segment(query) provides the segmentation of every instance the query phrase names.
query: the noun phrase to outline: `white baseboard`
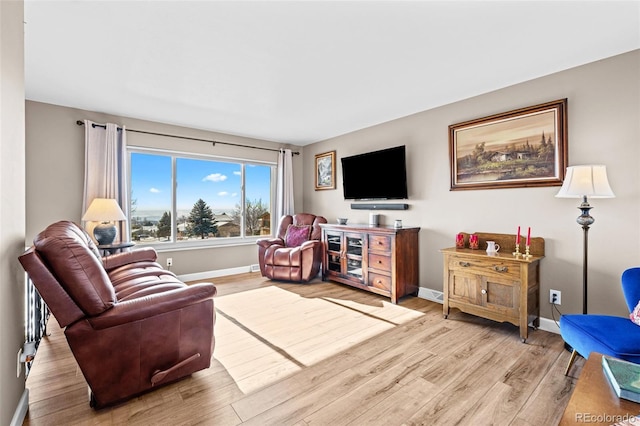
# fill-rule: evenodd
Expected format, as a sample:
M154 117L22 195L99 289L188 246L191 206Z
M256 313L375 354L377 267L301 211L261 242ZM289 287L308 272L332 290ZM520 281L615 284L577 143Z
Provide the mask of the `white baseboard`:
M27 413L29 404L29 389L25 388L21 397L19 401L10 424L12 426L21 426L23 423Z
M253 269L253 265L248 265L250 266L245 266L218 270L206 271L198 273L187 274L177 276L182 281L193 281L204 280L218 277L251 272L256 272ZM259 266L257 270L259 272Z
M540 324L539 329L557 334L560 334L560 330L559 326L554 320L545 318L540 318Z
M418 297L431 301L438 303L443 304L443 292L423 287L419 287ZM542 330L558 334L560 334L560 330L558 324L554 320L545 318L540 318L540 324L538 328Z

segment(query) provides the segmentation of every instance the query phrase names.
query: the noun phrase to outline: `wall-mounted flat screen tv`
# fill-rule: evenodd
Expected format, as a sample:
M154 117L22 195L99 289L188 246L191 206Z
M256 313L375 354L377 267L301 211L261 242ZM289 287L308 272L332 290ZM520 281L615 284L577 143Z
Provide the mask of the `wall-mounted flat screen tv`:
M405 145L395 147L341 158L344 196L345 199L364 200L408 199L406 167Z

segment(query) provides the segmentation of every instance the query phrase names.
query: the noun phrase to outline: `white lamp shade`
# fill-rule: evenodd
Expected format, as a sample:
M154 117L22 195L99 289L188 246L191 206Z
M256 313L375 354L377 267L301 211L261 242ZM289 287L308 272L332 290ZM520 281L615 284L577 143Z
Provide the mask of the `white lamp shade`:
M563 198L580 198L584 197L595 198L614 198L615 196L609 184L606 171L606 166L602 165L583 165L567 167L566 174L563 184L556 197Z
M95 198L92 202L82 218L83 221L95 221L102 222L126 220L126 216L121 209L115 199L99 198Z

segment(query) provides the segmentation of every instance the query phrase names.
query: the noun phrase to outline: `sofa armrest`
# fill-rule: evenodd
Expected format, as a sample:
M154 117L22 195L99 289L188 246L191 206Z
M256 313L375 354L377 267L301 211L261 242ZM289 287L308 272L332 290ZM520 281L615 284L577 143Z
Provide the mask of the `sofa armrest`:
M107 272L124 265L142 261L156 261L157 257L157 253L153 247L144 247L142 248L126 252L119 253L103 257L102 260L104 268Z
M307 250L311 249L313 250L324 244L321 241L317 240L308 240L304 242L299 246L300 250Z
M285 246L284 240L280 238L264 238L266 239L261 239L257 240L256 244L263 248L267 248L273 245L278 245Z
M303 264L306 258L310 261L316 258L321 258L323 252L322 250L323 242L316 240L308 240L301 244L300 246L287 248L289 255L292 258L300 258Z
M144 319L175 310L209 299L213 298L217 291L216 287L211 283L198 283L181 288L155 294L117 303L115 306L102 314L88 319L88 321L95 330L103 329L120 325Z

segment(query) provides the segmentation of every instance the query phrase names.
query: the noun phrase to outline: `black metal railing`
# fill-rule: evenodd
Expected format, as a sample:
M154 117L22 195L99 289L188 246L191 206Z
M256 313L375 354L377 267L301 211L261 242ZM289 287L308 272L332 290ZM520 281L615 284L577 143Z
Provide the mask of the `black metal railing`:
M36 351L43 336L47 335L46 326L50 313L48 308L27 274L25 274L25 344L33 342ZM33 361L33 357L25 363L26 378L30 370Z

